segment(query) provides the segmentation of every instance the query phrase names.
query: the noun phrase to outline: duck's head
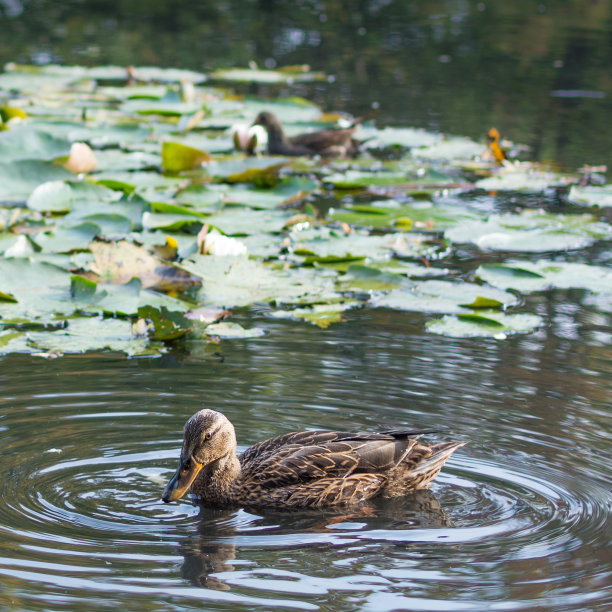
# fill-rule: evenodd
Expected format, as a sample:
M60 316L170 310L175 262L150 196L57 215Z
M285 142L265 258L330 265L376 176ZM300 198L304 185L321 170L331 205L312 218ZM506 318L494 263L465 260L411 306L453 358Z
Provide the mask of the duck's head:
M179 467L167 486L162 497L163 502L176 501L186 493L202 469L213 464L222 458L236 452L236 440L234 427L228 419L222 414L213 410L204 409L193 415L187 422L184 429L184 439L181 451Z
M278 118L272 113L267 111L263 111L258 114L253 123L254 126L262 126L267 132L270 139L272 140L276 138L282 138L284 134L282 126Z

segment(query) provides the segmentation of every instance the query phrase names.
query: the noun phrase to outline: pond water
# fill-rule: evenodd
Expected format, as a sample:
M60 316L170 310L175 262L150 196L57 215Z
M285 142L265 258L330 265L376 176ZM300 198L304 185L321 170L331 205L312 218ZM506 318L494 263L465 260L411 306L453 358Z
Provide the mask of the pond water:
M536 332L505 338L451 338L425 332L426 315L376 307L347 311L345 321L323 330L305 323L271 318L265 306L235 311L234 321L266 329L266 336L208 345L198 353L179 341L163 357L130 359L108 351L48 359L16 354L0 356L0 585L0 610L429 610L612 610L610 459L612 376L612 305L607 294L557 289L523 295L525 309L543 318ZM609 96L599 96L608 83L609 15L606 3L565 3L564 10L519 1L504 10L485 3L455 2L429 3L426 11L413 2L370 3L377 11L346 13L331 2L323 20L309 3L276 3L268 18L260 19L263 3L249 2L239 12L232 2L168 14L167 3L149 3L149 18L108 3L2 3L1 60L170 65L199 69L275 59L280 63L308 62L337 76L334 82L282 89L251 86L254 93L273 96L299 92L327 107L359 113L380 102L379 124L416 125L478 137L495 123L514 140L531 144L534 158L550 158L567 167L610 162ZM372 430L404 427L449 429L428 440L470 440L448 462L429 492L337 510L279 512L212 511L185 500L163 505L160 495L176 467L185 419L204 406L222 411L235 425L241 449L271 436L305 428ZM555 255L558 260L610 266L612 245L608 239L588 248ZM500 258L463 245L452 261L459 273ZM542 205L550 211L557 201L514 195L499 197L487 212Z
M110 354L63 357L52 362L18 355L3 358L1 374L2 522L1 603L9 609L211 609L603 610L612 603L610 585L609 399L612 388L610 344L599 337L601 321L592 314L572 320L579 303L566 294L541 302L551 313L551 327L534 336L495 340L450 339L424 334L416 316L379 309L351 314L348 322L323 331L294 322L275 322L252 315L248 320L272 328L265 338L224 343L207 359L190 359L177 353L158 359L129 360ZM401 426L448 426L449 433L434 438L471 440L447 464L430 492L346 509L322 512L260 513L201 509L187 500L165 505L159 495L175 468L185 419L204 405L221 410L234 422L241 448L267 437L306 427L372 430Z

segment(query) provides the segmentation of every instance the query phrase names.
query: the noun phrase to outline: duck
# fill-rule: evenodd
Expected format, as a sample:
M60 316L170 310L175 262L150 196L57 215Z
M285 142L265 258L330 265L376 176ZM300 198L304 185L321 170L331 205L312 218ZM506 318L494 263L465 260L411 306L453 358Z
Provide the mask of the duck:
M167 503L180 499L190 489L202 505L215 508L233 507L290 509L297 508L317 508L362 502L379 495L393 497L428 488L451 455L467 442L442 442L431 446L419 441L420 435L439 432L439 430L399 430L355 433L323 430L291 432L255 444L238 456L235 428L226 416L212 409L201 409L186 422L178 468L165 489L161 500Z
M291 137L286 136L280 121L272 112L264 111L258 114L252 126L262 126L266 130L268 137L267 152L272 155L295 156L319 156L329 158L337 158L354 157L358 155L361 142L353 138L354 134L363 118L356 121L348 128L328 129L306 133Z

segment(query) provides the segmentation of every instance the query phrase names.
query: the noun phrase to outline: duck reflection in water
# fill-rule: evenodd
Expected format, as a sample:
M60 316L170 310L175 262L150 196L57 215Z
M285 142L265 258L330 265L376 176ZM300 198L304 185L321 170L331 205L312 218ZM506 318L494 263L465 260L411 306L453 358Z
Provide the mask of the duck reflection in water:
M270 545L281 548L296 547L295 540L301 541L300 548L333 545L334 549L341 550L342 539L347 538L354 546L354 532L363 533L376 529L429 529L433 530L452 527L452 523L435 494L425 489L395 498L378 498L351 508L332 507L322 510L303 509L297 510L267 510L264 515L261 510L229 510L201 508L197 533L186 539L179 549L184 558L181 576L194 586L227 591L232 587L223 580L223 575L245 565L240 558L240 549L250 547L249 538L261 545L261 537L268 538ZM408 548L411 542L404 535L403 542ZM360 525L348 525L357 521Z

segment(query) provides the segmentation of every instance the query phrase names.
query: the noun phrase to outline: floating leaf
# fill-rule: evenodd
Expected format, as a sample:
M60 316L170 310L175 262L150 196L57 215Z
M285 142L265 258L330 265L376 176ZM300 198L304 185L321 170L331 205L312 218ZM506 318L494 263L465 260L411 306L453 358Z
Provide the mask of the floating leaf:
M331 301L340 297L334 290L333 277L316 270L298 269L280 269L243 257L223 257L198 255L182 263L184 268L202 278L202 286L197 297L203 304L226 307L243 306L260 302L293 303L313 303L325 301Z
M329 304L317 304L311 307L288 310L279 310L271 312L270 315L276 318L287 318L307 321L324 329L333 323L342 322L344 319L342 315L343 312L358 305L358 301L347 301Z
M476 187L488 191L519 191L538 192L543 191L551 186L564 185L570 182L568 178L552 172L521 166L516 167L510 166L511 167L505 168L496 175L482 179L476 183Z
M66 179L74 178L73 174L61 167L49 162L34 160L24 160L0 164L0 202L20 202L25 201L34 189L39 185L48 181L60 181Z
M605 207L612 207L612 185L608 184L600 186L572 186L568 195L568 200L574 204L590 206Z
M486 315L462 314L456 317L448 315L440 319L427 322L426 329L431 332L443 335L455 337L491 337L503 340L506 336L518 333L529 333L544 323L540 317L530 314L507 314L491 312Z
M409 283L405 277L398 274L387 273L372 267L356 264L351 264L344 275L338 278L338 288L344 291L376 291L394 289L403 285L408 285Z
M23 125L4 131L0 131L0 162L15 162L19 160L50 160L69 154L71 146L70 141L56 137L44 130Z
M606 223L597 221L593 216L586 214L577 215L555 214L532 210L525 210L517 214L492 215L487 221L472 221L463 223L445 232L445 237L454 242L471 242L483 249L535 252L554 251L584 248L599 239L607 238L612 235L612 227Z
M92 205L96 203L111 202L120 200L121 194L105 187L87 182L73 181L49 181L40 185L32 192L27 201L28 208L44 212L65 212L70 210L76 202L85 202Z
M151 323L153 330L151 337L154 340L158 340L167 341L176 339L183 336L190 331L192 327L188 319L181 313L170 311L164 307L156 308L149 306L144 306L138 309L138 316L146 320Z
M266 333L262 328L254 328L246 329L237 323L229 322L220 322L208 325L205 330L206 335L217 337L223 339L239 339L254 338L262 336Z
M70 277L70 290L72 298L78 301L85 301L89 303L95 292L97 287L97 283L85 277L78 275L74 275Z
M68 227L57 227L54 229L44 230L32 237L33 241L41 248L44 253L67 253L78 250L83 250L87 248L94 237L100 234L101 230L97 224L85 222L80 224Z
M144 287L150 287L184 289L196 283L196 279L179 267L163 263L148 252L143 248L126 241L120 241L115 243L95 242L91 243L89 247L94 256L95 261L90 265L90 270L106 281L121 284L128 282L133 278L137 278L141 280Z
M233 68L217 70L209 75L211 79L215 80L245 82L251 82L273 84L282 83L305 82L325 80L325 74L320 72L311 72L307 66L303 68L301 67L291 70L267 70L252 68Z
M472 306L487 300L497 307L514 305L519 300L513 295L492 287L487 287L465 282L453 282L433 280L414 282L410 287L395 289L384 295L374 296L371 300L372 306L392 308L401 310L440 313L457 313L466 312L471 308L481 308L481 306Z
M130 322L117 319L106 319L86 317L82 317L68 320L66 329L50 332L28 332L28 340L38 348L63 353L82 353L87 351L107 349L122 352L131 355L146 354L148 351L146 339L133 337Z
M476 272L477 276L492 285L504 289L513 289L524 292L541 291L551 288L581 288L596 292L612 292L612 270L608 267L597 266L574 262L557 262L546 260L528 261L511 260L503 264L488 264L480 266Z
M208 152L176 142L170 142L166 141L162 143L162 166L164 170L171 172L178 172L191 169L211 160L212 158Z

